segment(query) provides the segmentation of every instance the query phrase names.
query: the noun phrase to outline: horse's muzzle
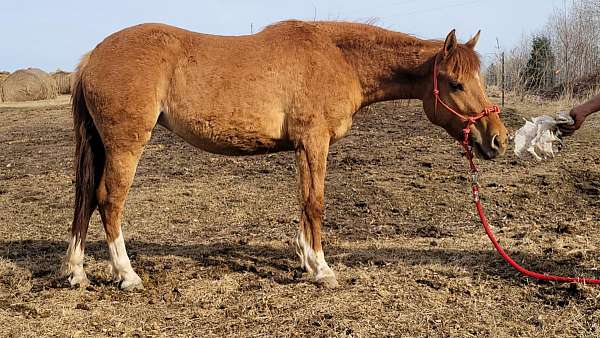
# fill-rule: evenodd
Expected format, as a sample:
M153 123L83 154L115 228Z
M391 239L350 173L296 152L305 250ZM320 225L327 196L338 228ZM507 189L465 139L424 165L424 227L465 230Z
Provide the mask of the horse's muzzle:
M494 134L488 142L483 142L480 140L472 140L472 144L474 149L477 156L486 160L490 160L505 154L507 146L506 140L499 134Z

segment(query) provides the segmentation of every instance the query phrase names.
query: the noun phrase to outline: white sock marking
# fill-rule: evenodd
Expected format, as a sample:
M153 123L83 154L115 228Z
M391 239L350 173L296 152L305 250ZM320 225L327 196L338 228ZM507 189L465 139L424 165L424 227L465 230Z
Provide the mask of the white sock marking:
M84 259L84 251L81 246L81 240L76 237L77 236L72 236L70 241L65 260L65 265L64 269L65 274L69 276L69 281L72 286L83 284L87 283L87 277L83 267Z
M305 237L303 231L299 231L296 237L296 252L299 256L301 260L302 266L307 272L315 274L315 278L318 280L324 277L329 276L333 276L335 275L325 260L323 251L317 251L313 250L311 246L306 242Z
M117 282L121 282L121 287L126 288L132 285L141 284L141 280L137 274L133 270L129 259L127 255L125 244L122 232L119 232L119 234L115 240L108 243L109 252L113 277L113 280Z

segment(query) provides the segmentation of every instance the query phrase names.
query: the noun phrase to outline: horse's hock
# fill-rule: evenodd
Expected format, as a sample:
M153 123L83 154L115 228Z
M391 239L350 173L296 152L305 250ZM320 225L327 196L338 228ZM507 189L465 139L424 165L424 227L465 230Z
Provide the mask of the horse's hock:
M45 72L39 69L31 68L16 71L8 76L5 80L0 83L0 96L3 102L18 102L51 99L56 98L58 94L57 86L54 80Z

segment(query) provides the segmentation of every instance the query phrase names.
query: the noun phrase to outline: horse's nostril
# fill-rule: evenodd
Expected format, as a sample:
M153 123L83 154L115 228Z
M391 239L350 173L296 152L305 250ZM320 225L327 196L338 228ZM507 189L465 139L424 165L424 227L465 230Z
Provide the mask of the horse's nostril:
M501 143L498 137L498 134L497 134L492 137L491 146L491 148L497 151L499 151L501 148Z

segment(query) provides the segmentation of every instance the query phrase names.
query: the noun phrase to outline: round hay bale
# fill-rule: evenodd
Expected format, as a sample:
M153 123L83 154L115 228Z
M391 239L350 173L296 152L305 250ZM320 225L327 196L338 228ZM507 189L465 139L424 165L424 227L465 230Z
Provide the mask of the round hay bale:
M42 79L46 82L51 86L53 91L56 92L56 96L58 93L58 91L56 83L52 78L50 74L40 69L36 68L27 68L28 71L32 72L37 75L40 79Z
M10 72L4 71L0 71L0 82L1 84L4 80L5 79L10 75Z
M29 68L22 70L18 70L8 76L0 85L0 92L3 102L17 102L50 99L56 98L58 94L55 82L49 75L40 69Z
M57 86L58 93L61 94L70 94L71 92L71 73L60 70L57 70L57 71L51 74L52 79L54 80Z
M10 74L10 72L2 71L0 71L0 87L2 83ZM1 90L0 93L0 102L3 102Z

